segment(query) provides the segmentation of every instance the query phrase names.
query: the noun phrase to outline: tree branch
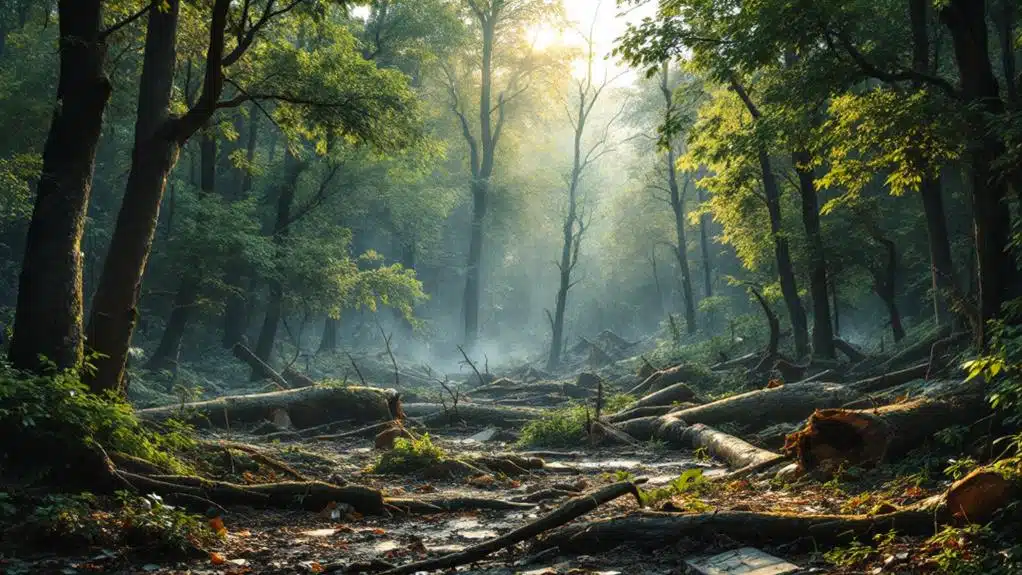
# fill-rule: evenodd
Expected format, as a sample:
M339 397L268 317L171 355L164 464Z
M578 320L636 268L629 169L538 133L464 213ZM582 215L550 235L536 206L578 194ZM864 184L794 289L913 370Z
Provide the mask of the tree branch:
M158 0L151 0L145 7L123 20L113 25L101 32L99 38L101 43L111 35L136 21L146 14L156 6Z

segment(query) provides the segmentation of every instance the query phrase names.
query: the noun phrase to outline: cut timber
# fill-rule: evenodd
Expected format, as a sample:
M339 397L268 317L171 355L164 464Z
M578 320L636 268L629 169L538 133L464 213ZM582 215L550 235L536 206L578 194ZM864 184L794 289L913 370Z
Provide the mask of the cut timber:
M461 551L440 557L416 562L385 571L382 575L404 575L425 571L448 569L477 561L499 550L534 537L549 530L563 525L609 501L630 493L641 503L641 498L635 481L615 483L593 492L571 499L559 508L531 523L527 524L504 535L467 548Z
M699 382L711 378L716 380L717 376L705 373L705 369L697 368L690 364L681 364L672 367L654 372L637 385L628 391L628 395L646 395L654 393L679 383L688 383Z
M860 393L870 393L886 389L926 377L929 367L929 363L924 363L912 367L862 380L849 384L854 390Z
M751 352L740 357L720 362L710 367L711 370L716 371L724 371L739 368L749 368L755 365L759 361L762 356L762 352Z
M565 553L591 553L607 551L616 546L647 549L660 548L675 545L681 538L717 543L722 536L740 545L777 545L805 538L813 538L819 543L837 543L850 541L856 537L869 542L871 535L896 529L900 535L931 534L934 528L934 514L932 510L914 508L884 515L802 515L778 513L736 512L726 511L692 514L654 513L647 512L570 525L553 531L534 545L533 551L556 548Z
M691 407L695 407L699 404L691 403L684 403L677 405L652 406L639 408L632 408L610 415L603 419L611 423L616 423L642 417L656 416L658 417L680 409L686 409Z
M938 495L886 514L872 515L800 515L796 514L725 511L695 514L639 513L596 521L573 524L551 532L533 546L533 551L556 548L563 552L582 553L609 551L613 546L624 545L631 547L650 548L673 546L682 538L718 543L721 535L739 545L767 544L775 546L808 538L819 544L843 543L856 539L863 541L872 540L872 535L896 530L899 535L929 535L945 524L960 525L970 522L984 523L998 510L1009 506L1020 493L1018 483L1010 482L988 468L981 468L953 484L946 495Z
M264 379L268 379L274 382L283 389L289 389L293 386L287 380L242 343L238 342L232 347L232 351L236 358L237 358L251 367L254 373L260 374Z
M388 398L392 392L375 388L355 387L314 386L308 388L239 396L228 396L206 401L138 410L137 415L144 420L160 421L172 418L181 418L197 426L210 426L221 427L257 423L270 419L275 409L286 409L294 425L299 428L312 427L341 419L349 419L356 422L365 423L389 419Z
M769 389L755 390L696 407L672 412L689 424L702 423L710 426L731 423L757 429L761 429L777 423L802 420L810 415L818 408L838 407L857 398L860 394L849 386L834 383L812 382L808 383L795 383Z
M939 398L924 398L867 410L822 409L812 415L803 429L789 436L785 449L797 456L800 470L832 472L843 464L870 465L898 459L913 449L923 446L939 431L950 426L969 424L984 417L989 411L989 405L980 386L966 384L958 393Z
M628 409L635 409L654 406L669 406L676 403L691 402L699 403L699 399L694 391L686 383L677 383L645 396L630 405Z
M782 461L784 456L754 446L741 439L719 431L701 424L696 424L686 428L682 434L684 441L694 449L704 448L713 457L727 463L729 467L737 469L753 466L760 468Z
M287 367L281 372L281 376L289 383L291 388L296 388L309 387L315 385L316 382L306 375L296 370L291 367Z
M541 410L517 407L486 406L482 405L459 403L456 408L450 407L445 411L443 405L428 403L409 403L402 406L407 417L418 418L420 422L426 425L446 425L462 423L483 427L513 428L536 418L541 414Z

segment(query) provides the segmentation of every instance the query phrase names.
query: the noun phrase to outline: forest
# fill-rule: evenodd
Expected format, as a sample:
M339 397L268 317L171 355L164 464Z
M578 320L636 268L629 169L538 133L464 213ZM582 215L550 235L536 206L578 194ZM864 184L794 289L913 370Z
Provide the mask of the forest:
M1009 0L0 0L0 574L412 574L549 575L883 573L1022 574L1022 115L1022 2Z

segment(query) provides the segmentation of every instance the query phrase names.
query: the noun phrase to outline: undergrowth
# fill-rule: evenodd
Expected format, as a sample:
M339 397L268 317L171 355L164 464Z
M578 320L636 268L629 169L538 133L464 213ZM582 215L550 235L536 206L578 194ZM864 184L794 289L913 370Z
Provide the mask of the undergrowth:
M172 422L161 424L159 433L143 425L127 402L112 394L100 396L89 392L76 375L67 373L44 376L24 374L0 365L0 447L3 467L18 472L19 478L29 478L29 482L50 480L64 483L68 477L66 469L84 461L87 455L100 447L108 452L119 452L147 460L173 474L191 473L191 467L174 454L195 449L196 443L184 425Z
M87 493L70 495L56 494L34 497L0 492L0 541L17 542L18 548L35 547L66 550L95 546L112 547L126 545L150 555L165 555L172 556L195 555L207 552L221 541L224 533L213 528L212 524L201 517L166 504L157 495L139 496L121 491L112 497L100 497Z
M425 469L442 462L448 458L447 454L441 447L434 444L427 433L417 439L397 438L392 449L382 454L376 463L371 466L371 473L412 473Z
M547 411L541 416L525 425L521 432L518 443L521 447L565 447L576 446L586 438L587 405L583 404L577 404L565 408ZM606 398L603 410L603 414L610 414L621 410L634 401L634 397L624 394L615 394ZM588 412L590 419L596 415L590 406Z

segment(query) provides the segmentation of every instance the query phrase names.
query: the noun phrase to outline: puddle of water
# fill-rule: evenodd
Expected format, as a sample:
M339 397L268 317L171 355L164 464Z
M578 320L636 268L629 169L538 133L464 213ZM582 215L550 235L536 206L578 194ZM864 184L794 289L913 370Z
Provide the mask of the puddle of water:
M478 539L488 539L497 537L497 532L492 530L484 529L478 529L474 530L470 530L458 531L457 534L463 538L475 540Z
M382 553L397 549L400 547L399 543L392 540L384 541L378 543L373 547L376 552Z
M323 529L319 529L307 531L302 532L301 535L309 537L327 537L331 536L335 534L337 530L333 528L325 528Z

